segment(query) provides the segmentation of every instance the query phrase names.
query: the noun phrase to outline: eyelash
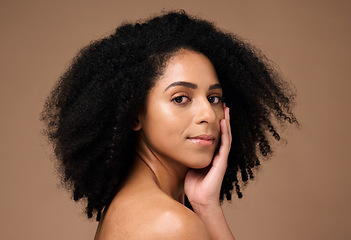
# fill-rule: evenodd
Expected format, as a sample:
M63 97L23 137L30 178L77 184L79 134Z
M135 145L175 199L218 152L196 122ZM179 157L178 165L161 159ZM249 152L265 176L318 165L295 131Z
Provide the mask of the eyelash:
M172 99L172 103L173 102L176 104L182 105L186 103L184 102L185 103L181 102L176 101L178 100L182 100L184 98L188 99L188 103L189 102L191 101L189 97L185 95L179 95L181 96L177 96Z
M189 100L186 102L190 102L191 100L188 96L184 95L179 95L181 96L174 97L172 100L172 102L176 103L174 104L183 105L187 103L185 102L177 102L177 100L183 100L183 98L185 98ZM212 104L217 104L222 102L222 97L218 96L210 96L209 98L208 96L208 101ZM218 100L218 102L214 103L209 100L213 98L217 98Z
M216 104L223 102L222 101L222 97L218 96L212 96L208 97L209 102L211 98L217 98L218 100L219 101L215 103L211 102L209 103Z

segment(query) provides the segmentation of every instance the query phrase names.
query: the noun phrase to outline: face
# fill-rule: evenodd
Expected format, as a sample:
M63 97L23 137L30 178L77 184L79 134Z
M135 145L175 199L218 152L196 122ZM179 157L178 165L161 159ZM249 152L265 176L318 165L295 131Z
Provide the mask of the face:
M210 164L219 141L220 131L219 121L223 118L222 95L222 91L214 67L207 57L200 53L188 50L179 50L168 62L164 70L164 74L158 79L148 95L145 113L140 114L138 119L139 121L135 130L139 130L139 138L153 153L158 159L183 165L190 168L204 168Z

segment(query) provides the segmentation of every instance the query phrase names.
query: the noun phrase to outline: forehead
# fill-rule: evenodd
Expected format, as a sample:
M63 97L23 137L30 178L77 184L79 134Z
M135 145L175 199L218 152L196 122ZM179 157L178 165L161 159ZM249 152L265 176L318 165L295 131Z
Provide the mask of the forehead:
M155 87L166 87L175 82L182 81L196 84L200 87L202 86L207 88L211 85L219 83L216 72L210 60L206 56L201 53L190 50L181 49L177 52L170 58L166 64L162 74L156 82Z

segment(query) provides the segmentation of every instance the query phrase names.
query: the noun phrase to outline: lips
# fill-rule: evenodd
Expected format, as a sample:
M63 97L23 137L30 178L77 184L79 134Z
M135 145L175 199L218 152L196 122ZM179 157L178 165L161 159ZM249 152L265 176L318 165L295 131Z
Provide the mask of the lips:
M186 138L190 141L195 144L202 146L212 146L214 143L215 137L213 135L209 135L203 134L202 135L194 136L196 137L192 137Z

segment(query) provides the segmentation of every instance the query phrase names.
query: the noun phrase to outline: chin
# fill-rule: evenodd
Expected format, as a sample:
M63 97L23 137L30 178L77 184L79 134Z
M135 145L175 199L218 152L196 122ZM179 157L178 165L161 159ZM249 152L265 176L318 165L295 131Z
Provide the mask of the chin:
M188 167L195 169L202 169L207 167L211 164L213 157L213 155L210 156L212 157L206 157L202 158L195 162L190 166Z

